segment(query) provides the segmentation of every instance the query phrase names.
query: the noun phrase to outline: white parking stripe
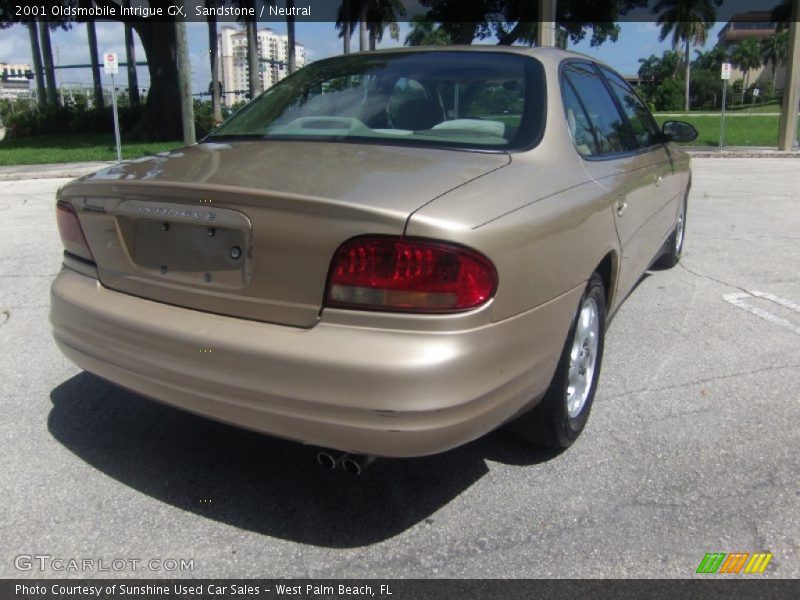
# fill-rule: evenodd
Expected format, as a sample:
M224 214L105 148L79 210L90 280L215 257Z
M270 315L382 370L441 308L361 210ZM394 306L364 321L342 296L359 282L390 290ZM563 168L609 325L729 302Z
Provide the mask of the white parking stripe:
M800 305L785 299L775 296L771 294L765 293L758 291L750 291L751 295L771 301L784 307L794 311L800 313Z
M745 299L757 297L770 301L781 306L800 313L800 305L773 295L755 291L747 293L743 292L722 295L723 299L731 304L756 316L790 331L800 336L800 326L784 318L758 307L752 306L745 301Z

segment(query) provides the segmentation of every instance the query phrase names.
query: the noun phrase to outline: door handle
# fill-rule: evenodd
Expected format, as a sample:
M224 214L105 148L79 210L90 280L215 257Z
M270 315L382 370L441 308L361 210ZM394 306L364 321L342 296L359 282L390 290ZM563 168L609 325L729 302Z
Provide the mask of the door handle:
M662 181L662 177L661 175L657 175L655 176L654 177L654 182L657 187L660 186L660 185Z
M628 205L627 200L623 197L619 197L616 202L616 209L618 216L622 216L626 210Z

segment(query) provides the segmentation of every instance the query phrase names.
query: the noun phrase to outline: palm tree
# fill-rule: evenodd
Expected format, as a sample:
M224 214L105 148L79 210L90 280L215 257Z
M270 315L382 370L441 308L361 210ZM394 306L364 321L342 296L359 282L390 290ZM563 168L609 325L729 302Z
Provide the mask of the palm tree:
M792 0L781 0L781 2L772 9L770 19L772 22L777 24L778 31L788 30L791 17L791 6Z
M86 23L92 73L94 93L94 103L96 108L102 109L104 105L104 99L100 71L97 44L97 39L94 20L89 19Z
M359 28L359 51L365 51L368 46L367 13L368 13L370 0L343 0L338 10L335 27L340 31L339 36L343 38L344 44L344 54L350 53L350 40L355 25L358 24Z
M696 50L697 57L694 64L698 67L708 69L720 69L722 64L729 61L729 49L724 45L718 44L713 48L706 52Z
M749 76L752 69L759 68L762 64L762 60L761 51L759 43L756 39L746 39L739 43L732 53L732 60L745 74L744 89L747 90L749 86Z
M350 43L352 34L351 7L351 0L342 0L342 1L337 14L337 21L335 25L336 29L340 30L339 36L343 38L343 54L350 54Z
M773 89L776 83L776 77L777 67L784 64L788 58L788 44L789 40L788 31L781 31L781 32L770 36L762 40L760 44L761 56L764 65L771 65Z
M657 23L660 27L659 41L662 41L671 35L673 48L677 48L682 44L684 45L685 77L685 110L690 111L690 76L691 66L690 49L691 45L702 46L706 41L708 32L715 22L716 12L711 0L658 0L652 11L658 15Z
M44 108L47 103L46 90L44 81L44 77L40 47L36 22L30 20L27 24L29 32L37 91L37 101L40 108Z
M138 107L140 103L138 80L136 68L135 48L133 34L133 29L131 24L127 22L124 25L124 33L125 41L129 99L131 107ZM122 6L130 7L130 0L125 0Z
M357 7L357 15L359 26L359 51L362 52L368 49L368 38L367 25L369 5L369 0L355 0Z
M375 50L377 42L382 40L385 29L389 27L391 38L399 41L399 34L398 17L406 16L406 10L401 0L372 0L368 1L367 27L369 34L369 46L370 50Z
M451 41L449 34L437 24L429 20L423 15L415 15L411 21L411 30L403 43L408 46L424 46L449 45Z
M50 34L50 27L49 23L39 21L39 29L41 41L41 49L45 74L47 101L51 108L57 107L59 103L58 92L56 85L54 66Z

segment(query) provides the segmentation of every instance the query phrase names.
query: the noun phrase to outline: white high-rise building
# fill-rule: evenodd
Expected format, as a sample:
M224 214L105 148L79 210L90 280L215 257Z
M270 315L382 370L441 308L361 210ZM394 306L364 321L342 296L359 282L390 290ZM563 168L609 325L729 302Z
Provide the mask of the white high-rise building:
M247 53L247 35L245 30L231 27L222 27L218 36L218 53L220 64L220 80L223 86L223 102L227 107L247 99L245 95L249 88L249 67ZM257 34L260 70L260 91L267 89L288 75L288 36L279 34L269 28L258 30ZM301 43L295 43L296 68L304 66L306 62L305 48Z
M26 64L13 64L0 62L0 74L2 77L0 80L0 98L13 99L29 94L30 88L30 81L27 74L30 73L30 65Z

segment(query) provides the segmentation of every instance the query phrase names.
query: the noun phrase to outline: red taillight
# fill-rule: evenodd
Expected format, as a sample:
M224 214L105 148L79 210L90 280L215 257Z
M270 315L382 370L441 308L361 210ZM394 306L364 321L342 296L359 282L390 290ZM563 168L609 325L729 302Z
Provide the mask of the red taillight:
M496 272L491 262L480 253L454 244L411 238L377 237L361 237L347 241L337 251L332 262L327 291L327 306L398 311L435 312L468 310L482 305L493 296L497 285Z
M69 253L85 259L94 262L93 256L90 250L78 219L76 211L69 203L62 201L57 201L57 223L61 239L65 249Z

